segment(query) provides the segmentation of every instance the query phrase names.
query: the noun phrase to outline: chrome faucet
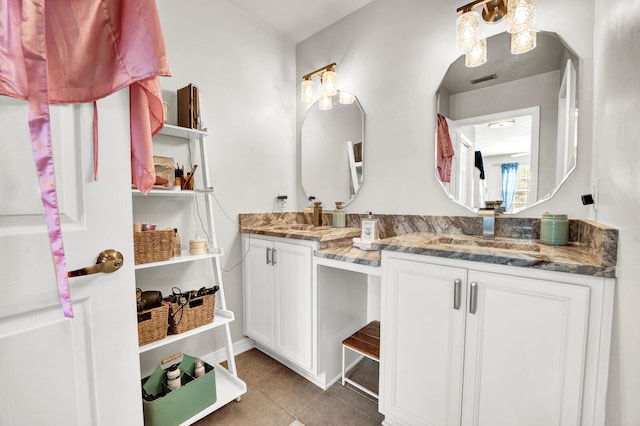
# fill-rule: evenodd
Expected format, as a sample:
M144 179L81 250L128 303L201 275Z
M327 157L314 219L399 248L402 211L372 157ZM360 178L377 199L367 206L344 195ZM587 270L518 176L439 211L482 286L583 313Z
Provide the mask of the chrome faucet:
M494 209L480 209L479 214L483 220L483 226L482 235L484 239L494 239L495 233L495 217L496 213Z

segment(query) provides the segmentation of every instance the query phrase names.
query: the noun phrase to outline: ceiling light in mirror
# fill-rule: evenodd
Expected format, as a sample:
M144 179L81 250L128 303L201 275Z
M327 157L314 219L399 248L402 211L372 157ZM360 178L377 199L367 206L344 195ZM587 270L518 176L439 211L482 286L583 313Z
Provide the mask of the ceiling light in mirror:
M498 128L510 126L515 124L515 119L505 119L507 120L502 120L490 122L489 121L488 126L491 128Z

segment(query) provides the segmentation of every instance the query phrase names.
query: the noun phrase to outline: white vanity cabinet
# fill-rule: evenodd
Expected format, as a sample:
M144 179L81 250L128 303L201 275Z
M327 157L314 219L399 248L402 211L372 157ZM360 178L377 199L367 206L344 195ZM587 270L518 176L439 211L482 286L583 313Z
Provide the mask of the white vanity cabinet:
M609 340L611 299L613 280L587 276L494 265L383 251L380 409L386 417L385 425L482 425L486 426L539 425L588 425L603 424Z
M312 276L312 254L316 243L302 240L298 243L286 242L281 239L246 234L243 238L244 250L247 254L244 263L244 320L245 334L263 347L307 370L312 370L312 315L313 311Z

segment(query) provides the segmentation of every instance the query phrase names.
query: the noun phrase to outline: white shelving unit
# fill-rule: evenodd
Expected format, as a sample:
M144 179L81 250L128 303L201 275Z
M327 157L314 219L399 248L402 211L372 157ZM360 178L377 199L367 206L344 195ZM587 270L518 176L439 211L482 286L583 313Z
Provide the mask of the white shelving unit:
M246 385L237 375L234 353L230 330L230 323L236 319L233 312L227 309L220 265L220 259L223 254L223 249L218 247L214 225L212 191L204 190L183 191L179 190L153 190L146 196L136 189L132 189L134 200L139 197L159 197L158 201L167 197L185 197L195 199L196 203L203 196L206 207L206 215L205 222L210 232L210 246L208 254L198 255L190 255L187 249L181 255L164 261L134 265L136 271L152 268L165 267L192 262L211 262L215 283L220 287L216 295L216 304L213 322L189 331L174 335L169 335L164 339L147 344L139 348L140 355L146 354L172 344L214 329L219 330L223 333L224 347L226 354L227 368L222 366L213 360L208 360L206 355L202 356L206 362L214 366L216 373L216 402L183 423L183 425L189 425L211 413L226 404L234 400L240 401L240 397L247 391ZM200 154L201 165L199 171L202 177L202 188L211 188L209 173L206 146L204 139L208 134L204 131L166 125L158 133L170 137L178 143L188 144L194 142L198 144ZM158 209L163 208L159 205Z

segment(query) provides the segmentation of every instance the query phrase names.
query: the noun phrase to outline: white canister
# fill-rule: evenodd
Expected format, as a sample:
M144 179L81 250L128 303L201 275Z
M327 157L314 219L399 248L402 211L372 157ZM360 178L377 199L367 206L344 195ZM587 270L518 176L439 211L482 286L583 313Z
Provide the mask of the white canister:
M167 387L172 390L178 390L181 386L181 372L177 364L173 364L166 372L167 382Z
M194 375L197 379L205 374L205 369L203 361L199 359L198 358L195 362Z

